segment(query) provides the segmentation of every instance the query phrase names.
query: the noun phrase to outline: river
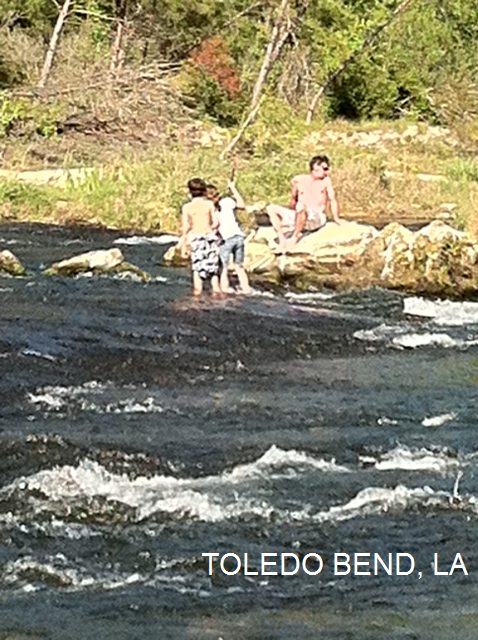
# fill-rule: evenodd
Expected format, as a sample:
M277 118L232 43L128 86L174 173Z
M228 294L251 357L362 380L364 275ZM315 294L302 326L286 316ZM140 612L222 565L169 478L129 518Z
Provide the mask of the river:
M476 638L478 633L477 468L478 303L425 300L379 289L358 293L259 291L249 298L191 300L189 272L160 266L164 246L151 239L94 229L5 224L0 227L0 247L12 250L30 270L27 278L0 277L0 639L130 639L265 640L271 638L376 640ZM153 274L151 284L118 277L45 278L40 271L52 261L92 249L119 246L128 260ZM347 575L340 575L340 552L359 562ZM279 575L274 561L289 553L291 575ZM323 560L321 573L292 572L294 555L313 572ZM373 563L374 554L393 561L393 575ZM402 554L403 575L396 575L396 554ZM204 553L219 553L210 571ZM248 569L233 574L247 553ZM449 576L451 566L458 552L462 562Z

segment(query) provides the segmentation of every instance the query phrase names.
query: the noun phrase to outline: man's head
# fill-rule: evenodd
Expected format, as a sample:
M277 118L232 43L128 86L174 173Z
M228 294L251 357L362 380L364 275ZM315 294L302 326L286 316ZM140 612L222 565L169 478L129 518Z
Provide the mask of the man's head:
M321 179L328 175L330 164L328 157L325 155L317 155L312 158L309 162L309 166L310 170L312 176L317 179Z
M206 195L206 184L204 180L200 178L193 178L188 181L187 186L190 193L192 197L200 197Z
M220 198L220 194L216 185L209 183L206 186L206 196L216 204L219 202Z

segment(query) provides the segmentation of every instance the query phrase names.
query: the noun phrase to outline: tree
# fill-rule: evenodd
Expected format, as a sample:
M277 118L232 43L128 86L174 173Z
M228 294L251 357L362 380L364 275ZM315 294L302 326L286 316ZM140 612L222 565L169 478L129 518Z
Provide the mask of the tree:
M40 91L44 89L48 80L57 48L59 39L66 19L71 5L73 4L74 0L65 0L59 13L50 41L37 87Z
M291 29L291 23L289 13L290 4L288 0L281 0L280 7L274 20L269 41L267 45L263 60L253 89L249 111L237 133L221 154L222 159L232 151L239 141L247 127L251 124L256 116L260 106L260 100L265 84L273 66L280 54Z

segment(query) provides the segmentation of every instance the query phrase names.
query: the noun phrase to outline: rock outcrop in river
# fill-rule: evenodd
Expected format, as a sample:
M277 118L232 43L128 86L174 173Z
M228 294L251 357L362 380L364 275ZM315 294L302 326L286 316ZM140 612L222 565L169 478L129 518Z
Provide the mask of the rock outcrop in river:
M344 221L340 225L330 222L321 229L302 238L295 248L284 255L277 252L276 235L272 227L259 227L248 236L246 243L246 267L254 281L275 285L289 283L300 289L325 286L344 289L377 286L419 293L440 294L455 296L469 296L478 292L478 244L468 235L439 220L435 220L416 232L398 223L391 223L380 230L370 225ZM176 265L185 264L175 248L171 248L165 256L165 263Z
M43 272L45 275L52 276L56 275L71 276L89 272L97 274L115 274L128 273L138 278L144 282L148 282L151 278L150 274L131 264L125 261L122 253L119 248L111 248L102 250L90 251L53 264Z
M340 226L330 222L320 230L305 237L288 255L278 255L274 250L274 234L271 228L260 229L248 240L246 267L262 281L277 283L287 281L302 289L326 285L336 288L361 288L376 286L422 293L464 296L478 292L478 243L465 233L457 230L441 221L437 220L414 232L399 223L390 223L380 231L368 225L345 222Z

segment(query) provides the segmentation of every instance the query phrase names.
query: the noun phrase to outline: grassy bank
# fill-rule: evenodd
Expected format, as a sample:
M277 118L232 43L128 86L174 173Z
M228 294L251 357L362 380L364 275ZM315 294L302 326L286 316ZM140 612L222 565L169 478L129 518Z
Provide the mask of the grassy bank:
M440 216L478 236L478 163L461 152L459 145L447 131L403 122L388 123L377 122L364 125L336 122L308 129L300 122L293 123L285 121L266 128L260 121L252 128L234 159L238 185L248 203L275 201L287 203L290 178L295 174L307 171L307 161L314 153L325 152L331 157L334 178L344 217L379 224L395 220L407 223L425 221ZM179 207L186 198L185 182L193 175L201 176L225 189L233 161L218 159L227 134L222 131L214 138L207 134L202 143L182 144L117 145L105 156L104 146L99 144L94 173L81 185L58 188L0 181L0 214L2 220L37 221L64 224L78 222L145 231L177 231L179 227ZM61 156L63 141L58 137L47 142L57 165L81 165L81 146L71 147L68 156ZM20 142L16 154L11 152L16 170L32 168L18 163ZM89 160L96 155L90 141Z

